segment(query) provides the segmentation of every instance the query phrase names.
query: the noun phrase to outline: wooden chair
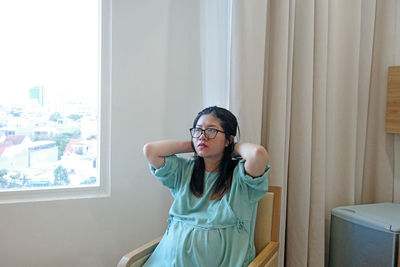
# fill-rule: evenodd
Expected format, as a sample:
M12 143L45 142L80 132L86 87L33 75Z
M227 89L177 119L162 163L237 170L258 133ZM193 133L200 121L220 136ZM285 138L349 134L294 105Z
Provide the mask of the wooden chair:
M255 229L255 238L256 258L247 266L252 267L264 266L271 267L278 267L280 218L281 192L281 187L269 186L269 192L259 201ZM122 257L117 267L139 267L143 265L149 257L160 241L162 237L160 237L130 252Z

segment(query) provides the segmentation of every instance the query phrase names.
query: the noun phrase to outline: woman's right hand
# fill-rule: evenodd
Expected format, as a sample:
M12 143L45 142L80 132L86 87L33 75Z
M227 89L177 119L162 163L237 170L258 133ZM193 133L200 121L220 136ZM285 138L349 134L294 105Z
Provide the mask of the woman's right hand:
M157 169L161 167L165 162L165 157L180 153L189 153L194 151L192 146L191 141L167 140L163 140L161 141L157 141L148 143L144 145L143 150L144 154L153 168Z

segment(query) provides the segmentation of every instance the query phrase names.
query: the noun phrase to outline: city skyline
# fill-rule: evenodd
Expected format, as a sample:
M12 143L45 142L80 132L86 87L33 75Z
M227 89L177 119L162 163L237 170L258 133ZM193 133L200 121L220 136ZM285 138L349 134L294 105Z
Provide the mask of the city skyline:
M0 45L0 136L0 189L30 186L46 186L92 184L98 182L96 164L97 152L99 85L99 40L100 2L96 0L72 0L68 1L50 0L26 0L12 1L0 0L0 34L2 38Z

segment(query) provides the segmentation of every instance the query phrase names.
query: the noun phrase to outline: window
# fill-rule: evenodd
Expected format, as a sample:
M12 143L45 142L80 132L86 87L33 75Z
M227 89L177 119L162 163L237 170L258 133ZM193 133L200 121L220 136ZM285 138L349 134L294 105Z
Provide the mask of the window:
M0 0L0 34L2 38L0 47L0 202L12 202L99 196L109 195L110 114L111 34L111 0L30 0L12 1Z

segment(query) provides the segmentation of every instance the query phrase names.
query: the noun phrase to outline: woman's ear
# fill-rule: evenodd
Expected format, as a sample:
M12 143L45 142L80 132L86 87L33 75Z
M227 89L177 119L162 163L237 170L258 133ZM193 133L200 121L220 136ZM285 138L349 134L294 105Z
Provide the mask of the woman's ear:
M228 141L228 138L226 141L225 147L226 147L233 143L234 141L235 136L231 135Z

